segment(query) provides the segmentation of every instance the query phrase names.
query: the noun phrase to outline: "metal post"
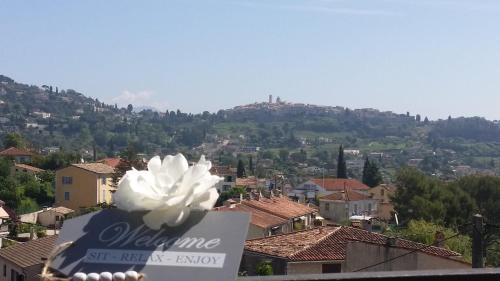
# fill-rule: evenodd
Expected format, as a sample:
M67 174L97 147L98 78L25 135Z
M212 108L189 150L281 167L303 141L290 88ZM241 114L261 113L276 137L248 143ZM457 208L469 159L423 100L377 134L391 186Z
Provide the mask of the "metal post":
M476 214L473 218L473 237L472 246L472 268L484 268L483 249L483 245L484 241L483 240L483 218L480 214Z

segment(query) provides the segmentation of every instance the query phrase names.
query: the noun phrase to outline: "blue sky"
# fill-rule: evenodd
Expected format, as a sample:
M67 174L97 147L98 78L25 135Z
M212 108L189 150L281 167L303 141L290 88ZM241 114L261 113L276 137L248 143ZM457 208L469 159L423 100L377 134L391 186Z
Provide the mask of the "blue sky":
M480 116L500 120L500 1L494 0L216 0L148 1L70 1L66 0L44 1L0 0L0 73L29 84L49 84L63 88L71 88L109 103L147 105L162 109L180 109L187 112L211 111L264 100L270 93L287 101L360 108L368 107L404 113L408 111L435 119L449 116Z

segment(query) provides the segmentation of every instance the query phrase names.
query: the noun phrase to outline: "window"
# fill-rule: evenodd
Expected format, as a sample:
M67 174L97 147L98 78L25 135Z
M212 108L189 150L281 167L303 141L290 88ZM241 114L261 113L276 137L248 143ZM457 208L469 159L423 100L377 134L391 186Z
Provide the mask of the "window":
M381 196L384 196L384 189L381 189Z
M55 221L60 221L60 216L56 215L55 217Z
M63 176L62 179L62 184L64 184L71 185L72 183L72 177Z
M329 203L325 203L324 207L325 209L325 211L329 211Z
M24 281L24 275L20 274L16 271L13 269L11 269L11 273L10 278L11 281Z
M106 181L108 179L106 177L102 177L101 180L101 184L106 185Z
M340 273L341 271L341 264L322 264L322 273Z
M3 276L6 277L7 271L7 267L5 263L3 266Z
M65 192L64 195L64 199L67 201L71 200L70 199L70 192Z

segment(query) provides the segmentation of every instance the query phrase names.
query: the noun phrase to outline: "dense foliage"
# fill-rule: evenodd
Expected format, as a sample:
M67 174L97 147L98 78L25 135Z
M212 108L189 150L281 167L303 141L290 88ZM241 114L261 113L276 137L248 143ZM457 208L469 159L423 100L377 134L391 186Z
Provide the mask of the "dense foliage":
M51 206L54 201L54 174L51 172L45 172L35 177L33 175L22 173L16 175L11 173L11 164L9 160L4 159L0 159L0 197L6 204L10 208L21 214L39 210L41 206Z
M149 110L135 112L133 105L123 108L113 105L108 105L70 89L62 90L50 85L40 87L17 83L8 77L0 76L0 94L4 103L0 108L0 134L4 145L25 146L16 140L15 135L5 137L8 132L15 131L27 139L34 149L56 147L88 160L92 159L94 147L98 158L117 155L132 143L136 144L137 151L145 155L200 152L198 148L225 140L230 140L230 146L261 147L263 152L276 156L264 155L265 159L296 162L333 170L337 163L334 158L339 144L361 150L363 155L373 152L380 152L391 156L388 161L381 162L379 167L384 177L392 177L396 169L414 158L423 158L418 167L429 174L436 174L444 178L455 178L455 173L450 166L468 165L475 168L496 171L500 156L500 128L497 123L480 118L450 118L446 120L430 121L421 115L399 114L368 109L353 110L341 107L316 106L300 104L283 104L274 107L264 103L210 113L190 114L175 110L160 112ZM42 166L49 168L59 167L65 164L51 160ZM260 158L255 158L249 173L259 173L257 163ZM347 167L346 176L362 178L360 174ZM221 156L225 163L235 161ZM345 155L345 161L351 161L352 156ZM229 148L215 153L232 152ZM294 163L290 163L287 168L293 169ZM50 113L50 117L44 116L43 112Z
M391 236L395 236L421 243L428 245L435 244L433 245L442 246L451 250L459 253L463 256L465 260L471 262L472 241L470 237L466 235L460 235L453 237L458 234L455 230L433 223L427 222L423 220L411 220L405 228L390 229L383 234ZM439 245L436 240L436 234L441 232L446 240L442 241L443 245ZM451 239L446 238L455 237Z
M411 220L422 220L447 227L465 234L470 234L471 230L470 224L475 213L479 213L484 216L486 223L484 236L487 250L487 263L492 264L500 264L497 242L500 238L500 230L497 226L500 222L498 215L500 211L498 203L500 199L500 178L489 176L469 176L453 182L445 182L425 175L421 172L412 168L404 168L399 171L397 177L398 188L393 199L396 211L403 225L408 225Z
M337 163L337 178L347 178L347 171L346 162L344 156L344 150L342 144L339 148Z
M363 183L370 187L374 187L377 186L382 183L383 180L378 167L376 163L368 158L366 158L365 161L363 169L362 180Z

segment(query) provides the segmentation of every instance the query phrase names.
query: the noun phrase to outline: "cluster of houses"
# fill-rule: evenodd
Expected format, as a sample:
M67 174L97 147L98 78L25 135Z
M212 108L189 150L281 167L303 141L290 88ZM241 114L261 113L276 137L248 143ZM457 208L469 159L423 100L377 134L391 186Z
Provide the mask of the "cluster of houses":
M394 211L390 198L397 189L391 185L382 185L371 188L354 179L313 178L298 185L281 190L268 190L273 181L253 177L237 178L235 168L214 166L211 172L225 178L217 186L218 192L226 192L236 187L242 187L246 193L227 200L213 210L217 212L248 212L251 218L240 269L241 274L258 275L258 266L264 263L271 266L274 274L292 274L349 272L362 270L371 271L469 268L470 264L464 261L458 253L439 247L429 247L412 241L386 236L377 232L371 225L375 221L389 222L393 219ZM112 204L112 195L116 188L112 180L115 169L120 162L120 158L109 158L93 163L72 164L55 172L55 205L33 213L22 215L16 218L23 223L42 225L54 230L49 236L14 245L0 250L0 266L4 268L0 280L37 280L45 259L53 248L57 235L57 231L68 217L74 215L82 208L95 206L103 203ZM30 165L32 154L18 149L8 149L0 153L16 160L12 172L38 174L41 170ZM368 265L405 253L409 254L404 258L365 269ZM0 220L12 219L12 212L0 203Z

